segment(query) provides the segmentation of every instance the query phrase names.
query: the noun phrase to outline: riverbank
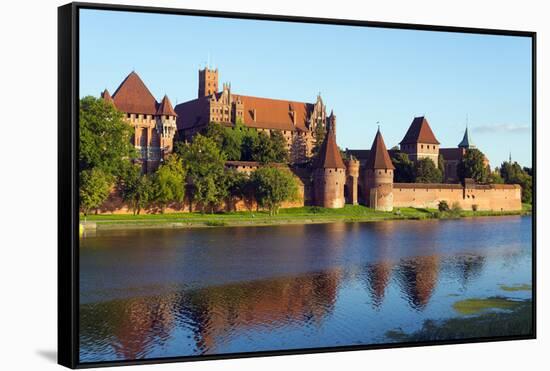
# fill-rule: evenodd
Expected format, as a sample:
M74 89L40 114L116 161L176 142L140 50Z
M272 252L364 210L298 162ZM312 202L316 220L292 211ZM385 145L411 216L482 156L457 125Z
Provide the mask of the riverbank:
M123 229L146 228L192 228L242 226L254 226L325 223L342 222L372 222L388 220L409 220L442 219L469 217L500 216L513 215L528 215L532 212L530 205L525 205L522 211L472 211L448 212L442 213L435 209L400 208L390 212L382 212L360 205L347 205L341 209L328 209L310 206L306 207L281 209L278 215L271 216L265 211L216 213L212 214L192 213L153 214L131 215L124 214L118 215L90 215L85 218L81 215L81 223L85 229Z

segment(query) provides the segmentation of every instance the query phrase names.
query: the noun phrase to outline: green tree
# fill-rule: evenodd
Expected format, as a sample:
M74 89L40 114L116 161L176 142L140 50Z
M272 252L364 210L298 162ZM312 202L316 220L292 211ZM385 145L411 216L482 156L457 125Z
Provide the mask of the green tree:
M244 136L241 123L237 123L235 127L227 127L217 123L209 123L205 131L204 136L211 138L226 155L226 159L236 161L241 160L241 149Z
M241 161L254 161L254 153L259 141L259 134L255 129L245 128L242 131Z
M315 137L314 147L312 148L312 152L313 156L311 157L315 157L317 155L324 140L326 135L326 128L322 125L316 125L314 132L314 139Z
M288 162L289 154L287 146L287 142L282 132L278 130L271 131L271 144L273 148L273 153L274 155L273 162L285 163Z
M132 210L134 215L139 215L142 209L147 208L149 204L154 198L154 191L153 184L149 176L141 173L141 166L132 163L125 171L120 181L119 187L123 200L129 204Z
M439 170L434 162L429 158L423 158L415 162L414 167L414 172L415 182L420 183L442 183L443 179L441 170Z
M465 154L463 158L457 167L457 175L462 182L466 178L470 178L474 179L477 183L486 183L487 181L489 171L485 163L485 157L483 153L477 149L467 149Z
M180 144L176 145L176 151L183 161L193 190L191 196L191 200L202 205L203 212L209 209L212 213L215 207L224 199L227 197L227 189L225 181L225 169L226 155L223 153L212 139L198 134L194 138L192 143Z
M255 144L252 151L252 160L265 164L273 161L276 155L272 144L271 139L268 135L261 131L258 135L258 139Z
M167 205L172 202L182 202L185 194L185 182L186 178L185 174L185 170L182 164L182 160L177 155L171 155L166 160L159 168L154 175L153 185L154 189L154 199L160 206L163 214Z
M490 172L487 178L488 183L495 184L502 184L504 183L504 179L501 177L499 168L496 168L495 171Z
M503 162L500 168L500 174L502 178L506 184L519 184L522 189L522 202L527 203L532 203L532 176L523 168L516 162Z
M391 159L393 164L395 168L394 173L394 182L401 183L409 183L415 181L414 168L414 164L409 158L407 154L402 152L393 152Z
M108 197L113 183L111 176L98 168L93 168L91 169L87 169L80 172L79 199L80 205L80 209L86 217L92 209L93 210L99 208Z
M117 110L113 104L97 98L88 96L80 99L79 142L79 164L80 170L85 170L95 168L101 169L106 174L110 174L116 176L120 176L124 165L128 160L134 158L136 154L134 147L131 142L131 138L133 133L133 128L123 121L123 114Z
M292 200L297 198L298 188L294 177L289 170L271 166L266 166L256 169L251 175L251 181L254 186L256 199L259 205L268 209L272 216L277 214L282 202Z

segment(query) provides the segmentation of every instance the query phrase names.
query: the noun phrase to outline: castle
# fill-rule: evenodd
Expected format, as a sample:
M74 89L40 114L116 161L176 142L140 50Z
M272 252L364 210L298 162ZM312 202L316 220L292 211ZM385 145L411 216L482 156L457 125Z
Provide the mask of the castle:
M477 184L468 179L462 184L458 184L457 167L468 150L474 147L467 128L462 140L456 148L442 148L425 117L415 117L400 144L399 149L387 149L380 129L376 133L370 150L346 150L348 159L344 161L336 141L336 117L332 111L327 115L325 106L319 94L315 103L300 102L240 95L232 92L230 84L223 84L222 91L218 90L218 70L205 68L199 71L198 95L196 99L179 104L174 109L167 95L158 103L135 71L129 74L112 96L105 90L101 95L104 99L113 103L117 109L125 113L125 120L134 127L133 143L140 153L138 161L142 164L144 172L152 172L158 167L164 157L172 151L175 140L190 141L211 122L232 127L238 123L268 134L277 130L285 137L290 157L290 163L277 165L287 167L294 173L300 189L301 200L285 206L315 205L330 208L340 208L347 204L362 204L381 211L391 211L396 207L437 208L440 201L446 201L449 205L456 203L464 209L491 210L521 210L521 189L519 185L492 184ZM413 162L428 157L436 164L442 159L445 184L394 183L394 167L389 153L397 151L405 153ZM227 161L226 168L249 173L262 165L254 162ZM312 150L315 145L316 131L320 128L327 132L316 157L312 159ZM311 166L304 166L310 159ZM485 167L490 165L485 158Z

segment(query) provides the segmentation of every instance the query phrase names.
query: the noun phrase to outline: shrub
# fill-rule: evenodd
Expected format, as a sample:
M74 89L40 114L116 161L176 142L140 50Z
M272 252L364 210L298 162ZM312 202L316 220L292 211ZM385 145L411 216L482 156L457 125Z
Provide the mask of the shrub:
M461 215L462 209L459 203L457 202L456 202L452 204L450 212L451 216L456 217L460 217Z
M443 200L441 201L440 201L438 205L438 209L440 212L444 212L449 211L449 206L447 202L448 201Z

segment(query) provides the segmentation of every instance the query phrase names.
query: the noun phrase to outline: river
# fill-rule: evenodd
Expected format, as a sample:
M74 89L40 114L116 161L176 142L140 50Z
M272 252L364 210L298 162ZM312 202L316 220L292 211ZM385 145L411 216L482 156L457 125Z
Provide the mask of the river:
M452 307L457 300L503 296L525 299L532 298L529 290L505 291L502 285L531 285L532 217L511 216L419 221L393 221L370 223L344 223L258 227L219 227L199 229L166 229L101 231L81 239L80 256L80 361L88 362L336 346L389 343L388 331L397 330L407 333L417 331L425 320L441 320L462 316Z

